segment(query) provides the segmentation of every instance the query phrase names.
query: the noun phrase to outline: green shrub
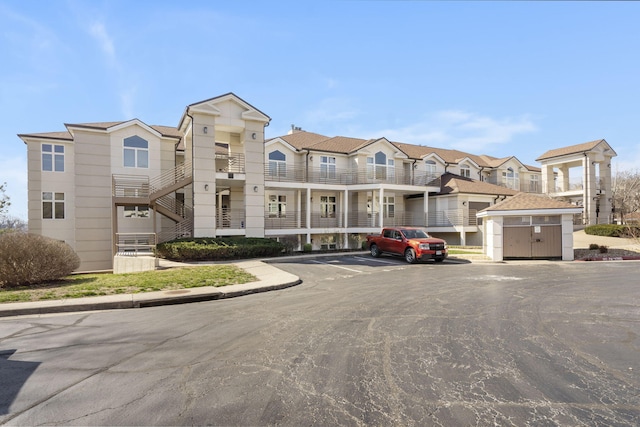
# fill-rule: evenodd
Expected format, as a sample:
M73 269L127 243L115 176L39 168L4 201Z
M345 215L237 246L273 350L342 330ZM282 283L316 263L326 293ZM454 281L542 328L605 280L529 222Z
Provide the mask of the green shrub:
M368 249L367 246L367 241L365 240L364 241L363 240L361 244L361 248L362 250L366 250Z
M599 245L594 243L591 243L589 246L589 250L595 250L599 249Z
M172 241L158 244L156 248L156 253L159 257L179 261L220 261L233 259L267 257L280 255L285 249L285 245L272 239L262 238L226 237L224 238L193 238L179 239Z
M625 235L625 226L621 225L613 224L601 224L597 225L586 226L584 230L586 234L593 235L611 237L620 237Z
M312 244L308 243L305 243L303 246L303 252L311 252L312 250Z
M599 253L607 253L608 251L608 247L604 245L601 245L598 247Z
M43 236L21 232L0 233L0 287L10 287L36 284L60 279L68 275L80 266L80 259L71 247L63 242Z

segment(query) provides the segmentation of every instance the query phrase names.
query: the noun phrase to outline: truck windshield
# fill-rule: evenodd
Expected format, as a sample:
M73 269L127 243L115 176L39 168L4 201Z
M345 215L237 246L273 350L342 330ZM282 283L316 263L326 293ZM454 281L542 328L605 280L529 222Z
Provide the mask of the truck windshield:
M413 230L401 229L402 232L407 239L422 238L427 238L429 237L427 233L422 230Z

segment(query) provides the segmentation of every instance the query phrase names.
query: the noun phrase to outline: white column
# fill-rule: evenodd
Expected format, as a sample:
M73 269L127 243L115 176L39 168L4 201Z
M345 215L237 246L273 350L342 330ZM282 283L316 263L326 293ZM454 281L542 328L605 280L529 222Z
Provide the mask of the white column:
M378 202L379 210L379 227L383 227L384 218L383 201L384 193L384 189L380 187L379 194L379 204Z
M428 191L425 191L424 194L423 201L424 213L423 224L425 227L429 225L428 222L429 215L428 200Z

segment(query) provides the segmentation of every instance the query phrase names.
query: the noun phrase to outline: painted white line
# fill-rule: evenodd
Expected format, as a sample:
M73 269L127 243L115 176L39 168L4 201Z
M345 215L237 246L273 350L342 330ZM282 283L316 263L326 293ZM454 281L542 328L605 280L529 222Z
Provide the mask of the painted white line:
M397 263L390 261L383 260L374 258L373 257L369 258L357 257L357 256L353 258L355 258L359 260L366 261L372 261L380 263L397 265Z
M316 263L330 266L343 269L346 270L359 273L362 273L362 271L349 268L341 266L335 265L325 262L318 261L316 260L312 260L312 262Z

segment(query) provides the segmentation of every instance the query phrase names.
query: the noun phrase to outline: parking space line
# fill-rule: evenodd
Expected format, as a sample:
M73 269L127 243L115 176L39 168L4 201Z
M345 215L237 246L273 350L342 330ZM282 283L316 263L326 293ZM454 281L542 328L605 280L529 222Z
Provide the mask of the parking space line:
M315 260L310 260L315 263L316 263L330 266L343 269L346 270L359 273L362 273L362 271L349 268L341 266Z
M359 259L357 260L368 261L372 261L380 263L397 265L397 263L392 261L388 261L374 258L366 258L355 256L353 257Z

